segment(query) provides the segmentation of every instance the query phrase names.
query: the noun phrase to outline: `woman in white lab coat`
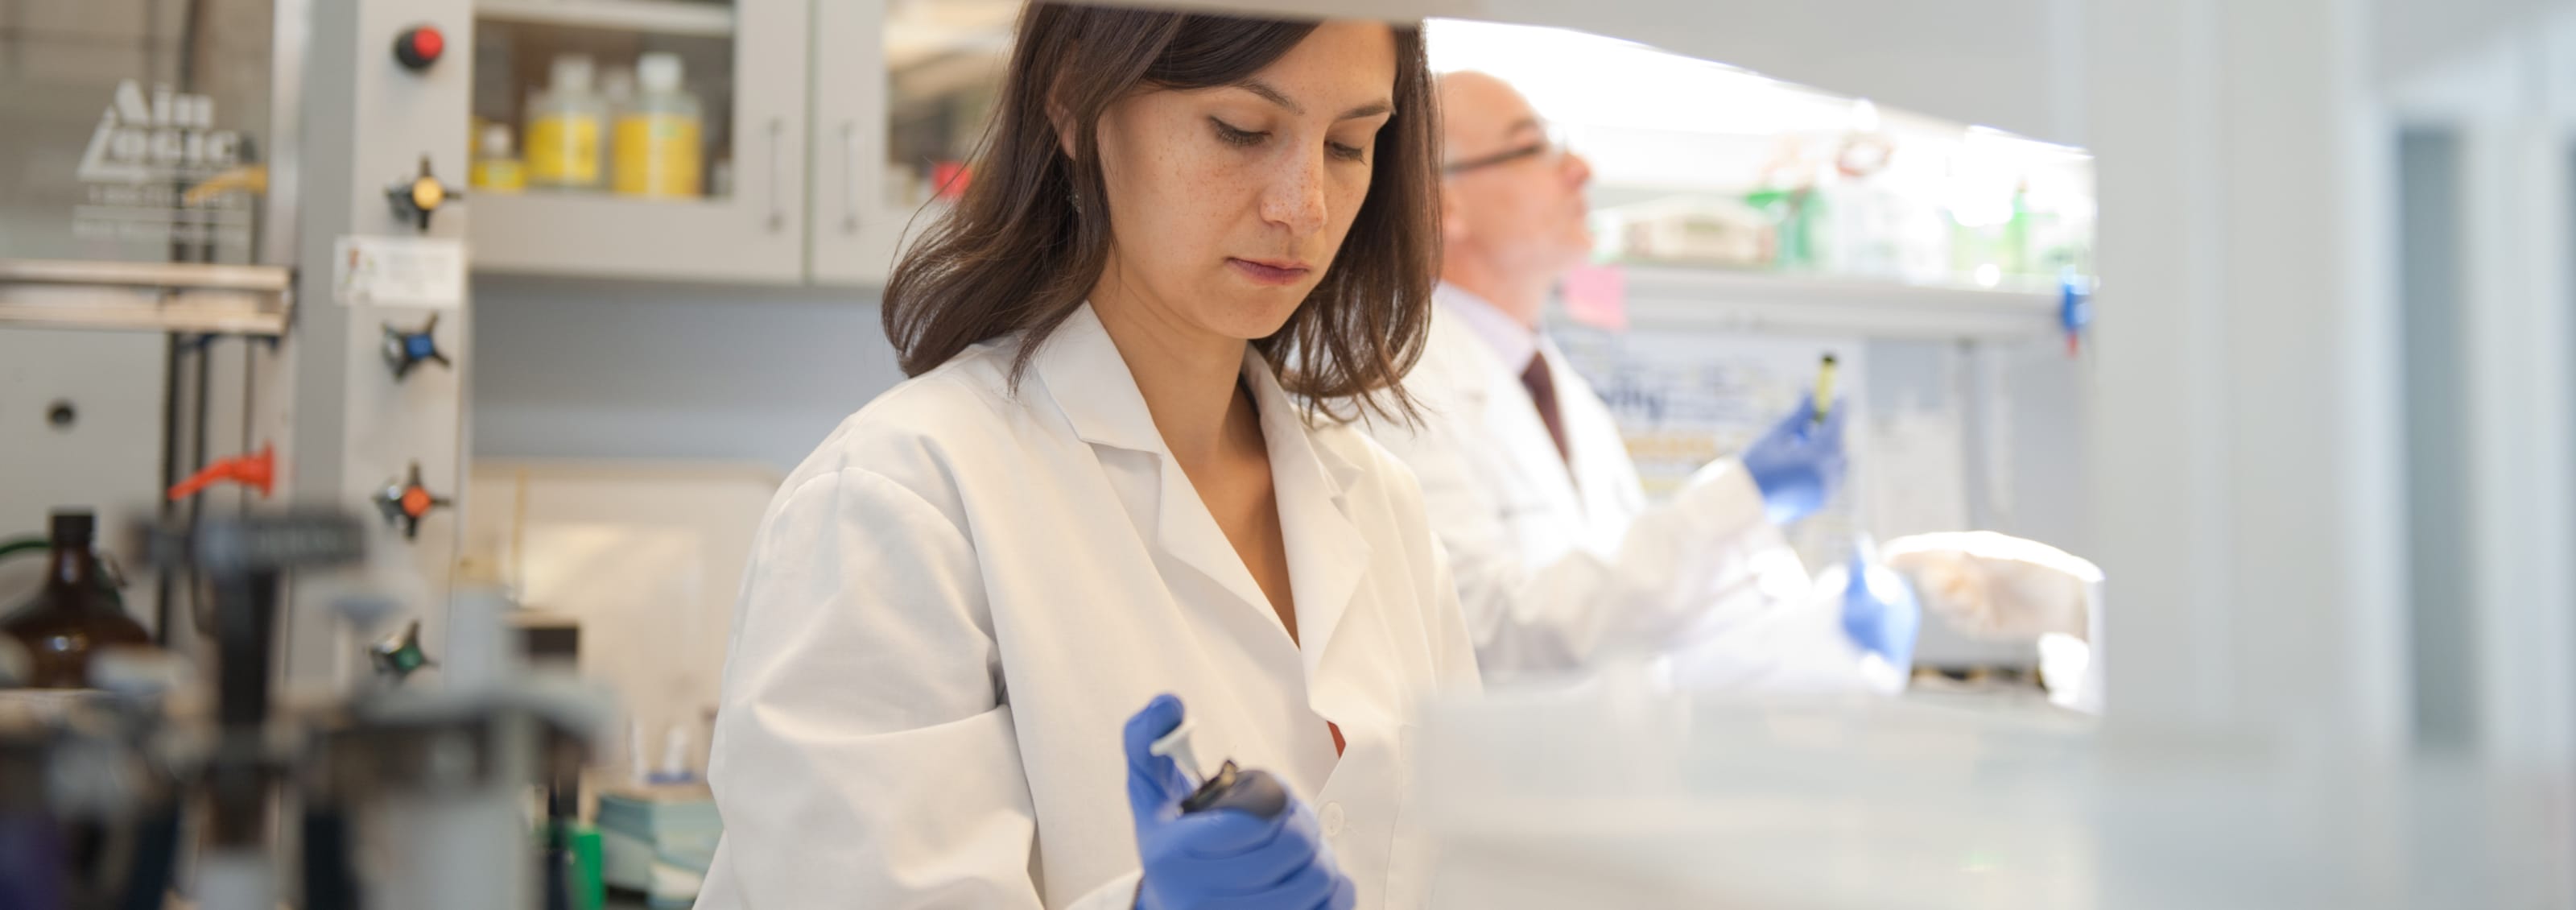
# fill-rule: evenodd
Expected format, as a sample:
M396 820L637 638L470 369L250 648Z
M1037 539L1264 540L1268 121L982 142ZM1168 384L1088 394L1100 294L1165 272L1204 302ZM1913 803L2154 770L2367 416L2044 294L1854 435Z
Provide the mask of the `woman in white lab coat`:
M726 829L699 906L706 908L1122 907L1419 907L1425 899L1426 856L1396 828L1405 807L1406 712L1425 695L1477 686L1475 659L1413 478L1361 434L1307 404L1404 411L1397 379L1420 351L1429 315L1437 178L1430 90L1417 31L1370 22L1289 23L1038 3L1024 12L998 109L964 200L901 261L884 296L886 327L911 378L853 415L787 480L760 528L735 621L710 774ZM1296 861L1260 875L1206 859L1231 849L1189 833L1199 814L1176 820L1171 765L1121 740L1132 714L1158 734L1173 718L1137 712L1159 693L1177 693L1194 725L1197 753L1272 771L1300 800L1262 847Z

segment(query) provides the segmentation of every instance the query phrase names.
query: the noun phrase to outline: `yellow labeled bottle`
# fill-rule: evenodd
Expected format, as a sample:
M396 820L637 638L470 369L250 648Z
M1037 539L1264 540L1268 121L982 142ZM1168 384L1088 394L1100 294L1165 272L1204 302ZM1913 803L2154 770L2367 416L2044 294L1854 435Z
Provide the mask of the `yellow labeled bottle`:
M530 96L526 121L526 183L536 186L593 190L602 186L601 141L606 111L604 102L593 89L593 63L585 55L566 55L555 58L550 89Z
M641 90L631 105L623 107L616 115L612 142L613 188L618 194L659 198L697 198L703 194L702 125L699 101L682 89L681 59L674 53L654 52L641 55L636 68Z
M524 163L515 156L509 127L490 123L479 132L479 144L469 169L469 183L474 189L497 192L512 193L525 189L527 178Z

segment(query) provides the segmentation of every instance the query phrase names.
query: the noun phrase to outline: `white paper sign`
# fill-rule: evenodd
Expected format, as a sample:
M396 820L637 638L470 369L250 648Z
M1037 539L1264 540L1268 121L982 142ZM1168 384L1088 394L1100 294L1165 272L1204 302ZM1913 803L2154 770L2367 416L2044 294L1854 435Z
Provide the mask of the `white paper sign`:
M1738 333L1719 330L1674 330L1616 333L1575 326L1558 326L1550 332L1570 362L1604 399L1625 440L1649 500L1666 501L1710 459L1737 455L1815 390L1822 354L1837 355L1836 397L1849 412L1845 443L1856 465L1870 464L1872 421L1864 392L1868 387L1867 346L1863 338ZM1840 494L1789 531L1788 538L1811 572L1845 557L1866 513L1868 471L1856 469Z
M456 309L463 304L466 263L463 243L455 239L345 236L336 240L334 258L334 299L345 305L368 304Z

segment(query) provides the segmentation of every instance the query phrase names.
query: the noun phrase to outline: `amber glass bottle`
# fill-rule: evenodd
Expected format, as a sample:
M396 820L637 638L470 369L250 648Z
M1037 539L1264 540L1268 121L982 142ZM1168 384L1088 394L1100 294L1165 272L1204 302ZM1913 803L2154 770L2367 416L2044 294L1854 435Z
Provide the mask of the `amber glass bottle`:
M102 582L92 544L96 522L89 512L63 511L51 515L49 563L43 590L34 598L10 613L0 627L30 652L31 664L30 686L44 688L88 688L91 655L107 648L150 645L150 639L143 627L124 612Z

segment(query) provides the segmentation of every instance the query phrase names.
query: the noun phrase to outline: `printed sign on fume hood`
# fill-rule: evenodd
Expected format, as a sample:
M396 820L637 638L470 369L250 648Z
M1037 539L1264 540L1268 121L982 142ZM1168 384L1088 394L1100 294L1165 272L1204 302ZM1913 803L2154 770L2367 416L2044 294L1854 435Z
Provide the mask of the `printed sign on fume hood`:
M246 255L253 231L257 200L265 188L265 170L248 156L249 142L243 131L220 127L212 96L179 92L164 84L146 92L138 81L126 78L107 101L73 174L83 187L82 201L73 209L73 232L81 240L114 243L204 244Z
M432 238L343 236L336 241L334 256L334 299L345 305L387 305L453 309L462 306L466 265L464 247L460 240Z

